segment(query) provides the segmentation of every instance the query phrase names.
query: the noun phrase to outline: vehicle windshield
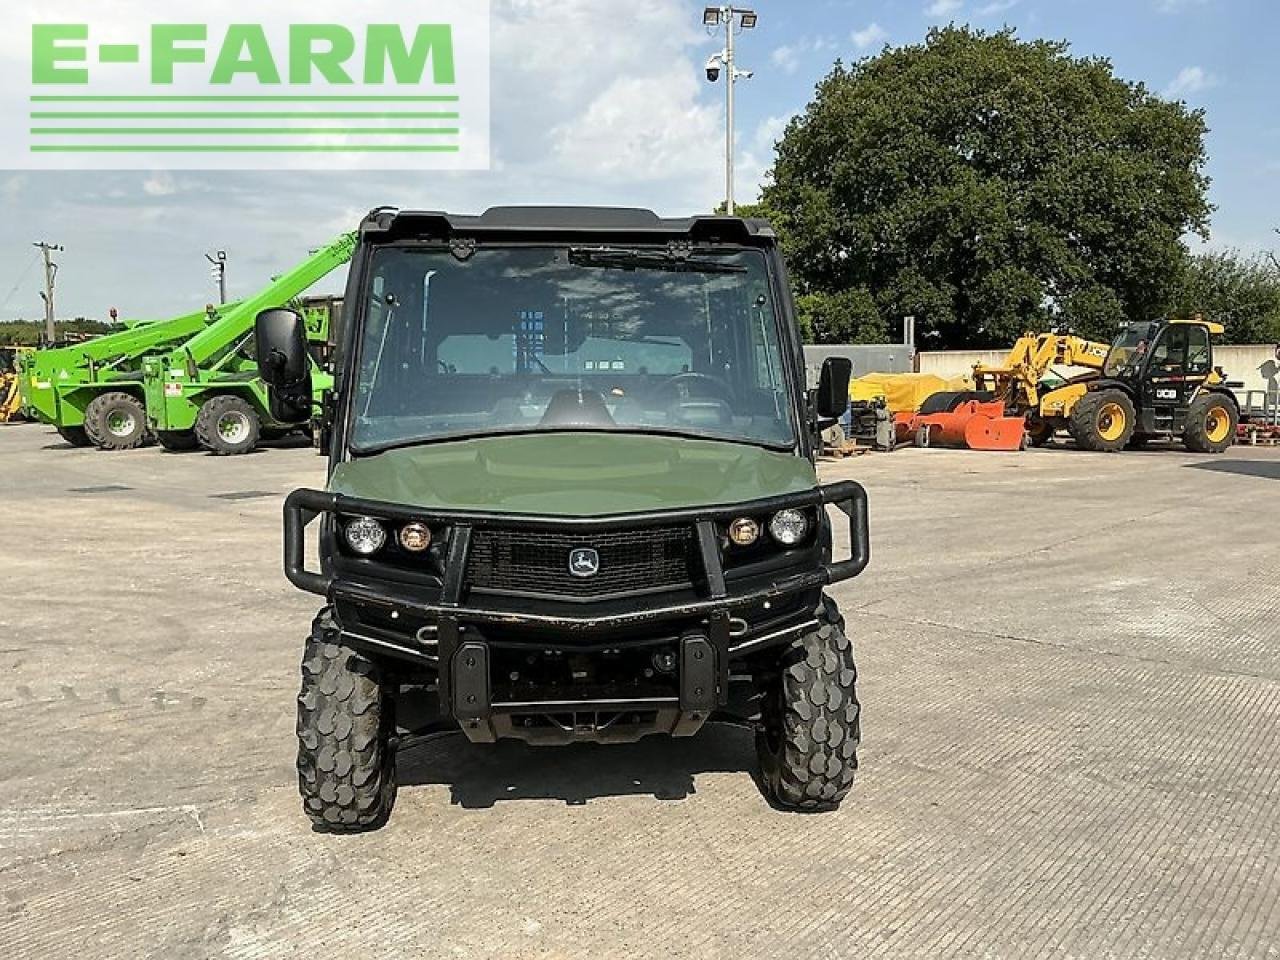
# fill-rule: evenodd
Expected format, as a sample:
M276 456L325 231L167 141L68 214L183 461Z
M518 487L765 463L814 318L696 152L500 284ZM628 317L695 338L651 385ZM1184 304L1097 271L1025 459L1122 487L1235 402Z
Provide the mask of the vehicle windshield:
M627 248L524 246L479 249L463 259L448 251L389 246L374 251L360 343L351 446L357 453L446 438L557 430L604 430L669 433L781 447L793 446L795 433L765 255L759 251L730 248L675 255L663 247Z
M1133 323L1125 326L1113 342L1104 365L1104 375L1110 377L1122 377L1138 370L1151 346L1151 340L1155 332L1152 325L1147 323Z

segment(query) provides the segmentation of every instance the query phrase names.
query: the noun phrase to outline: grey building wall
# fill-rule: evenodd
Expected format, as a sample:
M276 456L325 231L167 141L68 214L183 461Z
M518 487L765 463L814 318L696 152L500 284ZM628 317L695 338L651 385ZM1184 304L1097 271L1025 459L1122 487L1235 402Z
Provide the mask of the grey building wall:
M816 388L822 364L828 356L841 356L849 358L853 365L853 374L855 378L868 373L904 373L913 371L914 349L907 344L845 344L841 345L805 345L804 352L809 388Z

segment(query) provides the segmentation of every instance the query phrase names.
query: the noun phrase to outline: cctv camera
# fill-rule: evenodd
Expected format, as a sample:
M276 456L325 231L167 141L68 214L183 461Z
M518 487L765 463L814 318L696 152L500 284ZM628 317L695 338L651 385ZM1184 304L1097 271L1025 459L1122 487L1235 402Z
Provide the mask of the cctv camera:
M719 56L711 56L705 64L706 75L709 82L714 83L718 81L721 71L720 60Z

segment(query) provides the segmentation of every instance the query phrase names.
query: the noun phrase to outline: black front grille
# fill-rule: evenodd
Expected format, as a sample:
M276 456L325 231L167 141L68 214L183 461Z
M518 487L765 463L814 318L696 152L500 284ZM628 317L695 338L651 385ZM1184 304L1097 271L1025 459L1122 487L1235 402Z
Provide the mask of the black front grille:
M473 590L493 592L587 599L630 593L686 588L693 584L697 550L693 526L665 526L623 531L573 533L480 529L473 534L467 568L467 585ZM570 574L570 555L577 549L594 550L599 558L598 572L588 578Z

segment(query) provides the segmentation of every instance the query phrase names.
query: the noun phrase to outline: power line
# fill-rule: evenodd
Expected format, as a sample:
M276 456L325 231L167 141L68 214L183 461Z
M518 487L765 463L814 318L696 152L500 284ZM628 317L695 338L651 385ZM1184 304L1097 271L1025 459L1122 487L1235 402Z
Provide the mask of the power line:
M0 310L5 309L29 274L31 269L40 258L40 254L36 252L28 262L15 283L5 298L0 304Z

